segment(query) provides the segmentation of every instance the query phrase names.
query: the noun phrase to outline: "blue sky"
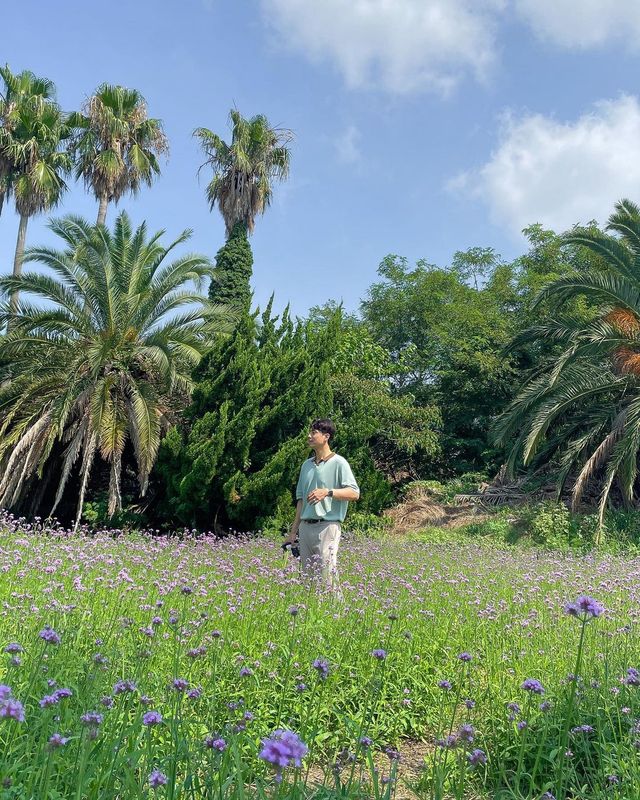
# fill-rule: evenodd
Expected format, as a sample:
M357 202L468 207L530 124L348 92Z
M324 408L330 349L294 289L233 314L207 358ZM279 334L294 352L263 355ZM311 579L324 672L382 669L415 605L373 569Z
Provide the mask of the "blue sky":
M492 247L509 260L525 250L521 228L536 221L558 230L595 218L604 222L615 201L624 195L640 202L640 103L637 96L640 59L640 2L636 0L182 0L115 0L106 6L73 0L57 3L23 0L3 8L3 50L0 59L16 71L26 68L55 80L63 109L76 110L101 82L120 83L142 91L151 115L162 119L172 148L159 180L137 198L121 202L137 223L146 219L151 229L166 228L168 239L187 227L195 229L190 248L213 256L225 239L219 213L210 213L204 195L207 175L196 176L202 158L191 131L203 125L228 138L228 110L234 105L246 116L264 112L272 123L295 131L290 180L275 188L274 204L258 222L253 236L255 301L263 305L273 290L277 309L290 302L295 313L303 316L311 306L334 298L353 311L376 278L377 265L389 252L446 266L454 252L474 246ZM0 216L0 270L11 271L18 220L10 207ZM97 205L80 184L73 184L56 214L71 212L95 218ZM49 241L43 217L30 221L28 244Z

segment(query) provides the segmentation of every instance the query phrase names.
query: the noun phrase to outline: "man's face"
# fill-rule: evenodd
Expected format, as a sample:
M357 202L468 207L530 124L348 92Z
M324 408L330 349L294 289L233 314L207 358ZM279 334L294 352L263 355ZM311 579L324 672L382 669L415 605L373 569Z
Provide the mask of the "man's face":
M327 440L328 442L329 434L316 430L318 429L310 428L308 435L308 442L311 447L316 447L324 445Z

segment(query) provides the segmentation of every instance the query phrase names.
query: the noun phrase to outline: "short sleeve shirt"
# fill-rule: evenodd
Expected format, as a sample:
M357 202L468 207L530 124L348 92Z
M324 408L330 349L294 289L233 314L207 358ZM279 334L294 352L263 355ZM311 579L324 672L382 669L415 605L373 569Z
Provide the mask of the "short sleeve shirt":
M303 501L301 519L322 519L326 521L343 521L347 513L348 501L327 497L323 500L313 504L308 503L306 499L309 493L317 488L336 489L351 488L359 493L359 488L348 461L336 453L328 459L317 464L313 457L305 461L302 465L296 490L296 499Z

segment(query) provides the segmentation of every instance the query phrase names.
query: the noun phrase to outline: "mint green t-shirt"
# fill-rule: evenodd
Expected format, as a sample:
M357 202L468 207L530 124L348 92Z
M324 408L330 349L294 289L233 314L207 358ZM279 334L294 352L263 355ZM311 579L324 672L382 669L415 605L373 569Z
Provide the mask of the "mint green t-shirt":
M336 453L327 460L316 465L314 456L302 464L296 490L296 499L303 501L301 519L322 519L328 521L344 521L348 506L348 501L327 497L323 500L313 504L308 503L306 499L309 493L316 488L336 489L351 488L359 492L359 489L350 466L346 459Z

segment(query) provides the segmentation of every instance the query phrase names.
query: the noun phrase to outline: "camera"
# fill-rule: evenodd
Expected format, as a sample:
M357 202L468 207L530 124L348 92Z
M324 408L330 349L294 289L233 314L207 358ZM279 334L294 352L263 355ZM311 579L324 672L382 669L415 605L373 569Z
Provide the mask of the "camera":
M287 548L291 548L291 553L293 557L298 558L300 555L299 544L297 540L292 545L288 542L282 544L281 547L286 553Z

